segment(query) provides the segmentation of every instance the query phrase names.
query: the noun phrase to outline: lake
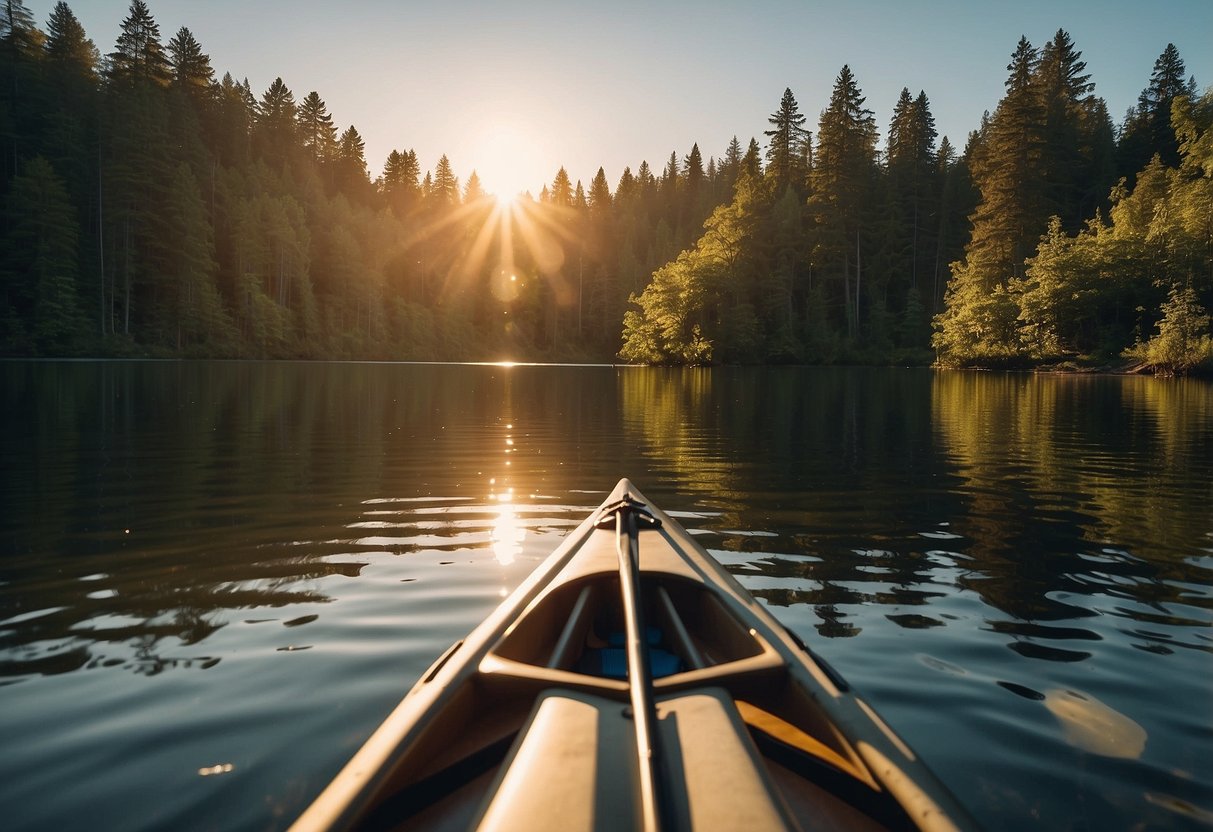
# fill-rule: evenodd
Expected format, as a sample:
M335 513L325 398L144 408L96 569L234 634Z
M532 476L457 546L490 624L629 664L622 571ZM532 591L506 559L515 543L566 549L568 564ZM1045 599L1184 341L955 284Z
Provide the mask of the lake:
M1208 829L1213 819L1213 384L1196 380L838 368L657 368L306 363L0 361L0 813L6 829L282 829L309 803L439 653L474 627L625 476L684 523L737 578L865 695L988 829Z

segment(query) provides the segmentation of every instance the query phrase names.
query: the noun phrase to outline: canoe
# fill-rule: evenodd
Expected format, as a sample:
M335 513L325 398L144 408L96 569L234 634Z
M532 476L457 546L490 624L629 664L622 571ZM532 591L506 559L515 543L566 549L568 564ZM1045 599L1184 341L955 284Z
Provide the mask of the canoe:
M976 826L957 799L843 678L770 614L678 524L624 478L605 501L476 629L440 657L292 827L295 832L341 829L605 830L968 829Z

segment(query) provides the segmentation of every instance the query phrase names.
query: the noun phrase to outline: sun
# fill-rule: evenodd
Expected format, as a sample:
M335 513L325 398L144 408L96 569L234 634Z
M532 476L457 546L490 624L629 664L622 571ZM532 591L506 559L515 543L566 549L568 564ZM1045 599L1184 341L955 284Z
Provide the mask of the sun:
M494 195L500 204L509 204L524 192L535 193L545 180L543 149L538 141L522 126L505 120L487 125L472 146L470 162L477 172L485 191Z

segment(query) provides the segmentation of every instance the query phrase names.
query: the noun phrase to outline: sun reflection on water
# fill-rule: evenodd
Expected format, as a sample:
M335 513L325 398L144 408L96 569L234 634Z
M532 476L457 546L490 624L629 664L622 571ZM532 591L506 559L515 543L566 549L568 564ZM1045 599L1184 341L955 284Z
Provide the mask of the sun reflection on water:
M493 523L491 530L491 543L495 558L503 567L513 564L518 556L522 553L527 531L518 514L517 507L513 502L513 488L492 497L499 502L498 514Z

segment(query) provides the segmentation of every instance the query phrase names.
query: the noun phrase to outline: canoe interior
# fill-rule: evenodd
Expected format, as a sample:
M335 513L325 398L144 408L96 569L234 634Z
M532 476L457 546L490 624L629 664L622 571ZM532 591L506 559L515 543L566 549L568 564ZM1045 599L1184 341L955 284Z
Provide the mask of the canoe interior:
M297 822L292 832L340 829L506 829L549 830L661 828L672 829L896 829L951 830L972 826L963 808L864 701L744 590L682 527L654 506L641 532L623 508L611 522L612 506L642 496L624 479L596 514L589 518L483 623L439 659ZM647 681L629 688L628 667L647 651ZM632 657L620 659L625 617ZM639 702L648 719L634 719L632 705Z
M380 789L361 829L467 829L479 818L510 751L524 729L540 695L588 696L617 712L615 735L628 739L626 681L578 671L587 658L606 648L620 628L619 580L615 575L599 575L560 585L510 628L402 758ZM787 816L803 829L875 829L908 826L900 809L876 784L862 760L766 641L732 614L716 593L680 576L646 576L640 581L653 649L678 658L680 670L655 680L659 724L664 735L681 699L709 685L739 718L764 780ZM628 787L607 802L608 817L596 817L590 827L630 826ZM625 787L631 782L630 758L621 753L610 768ZM682 755L666 753L667 778L684 783L687 773L669 770ZM682 815L691 814L686 790L674 786L671 801L683 803ZM567 734L581 729L556 723L544 727L548 733ZM545 771L528 778L537 784L549 783L553 772ZM708 753L711 765L720 768L728 756ZM595 752L600 768L607 769L600 746ZM562 815L557 828L577 827ZM562 790L539 787L550 799ZM444 660L456 661L457 649Z

